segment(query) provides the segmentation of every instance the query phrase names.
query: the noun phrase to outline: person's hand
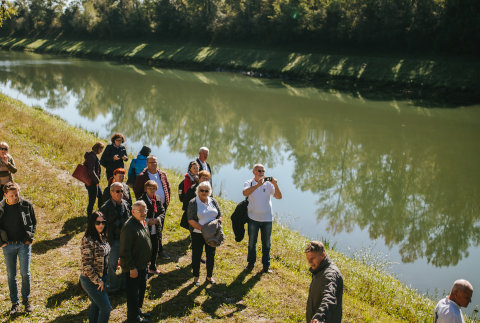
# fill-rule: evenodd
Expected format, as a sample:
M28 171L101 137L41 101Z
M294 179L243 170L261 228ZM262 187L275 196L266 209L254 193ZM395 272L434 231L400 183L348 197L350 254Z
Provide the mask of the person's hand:
M0 247L4 248L3 247L7 246L7 243L5 243Z
M113 158L114 160L118 160L121 158L117 155L114 155Z
M272 183L272 184L276 185L277 183L277 181L273 176L271 181Z
M135 269L131 269L130 272L130 278L137 278L138 276L138 271L135 267Z
M99 187L99 183L97 183L96 186Z
M25 243L26 245L30 245L31 243L31 241L26 241Z
M257 187L259 187L264 184L265 180L264 181L265 176L262 176L257 183Z
M122 156L123 161L124 160L127 160L129 158L126 156Z
M97 291L98 290L103 291L104 289L104 282L102 281L96 285L98 285Z
M223 217L221 216L217 219L222 223L223 221Z
M9 156L7 153L6 155L2 155L0 156L4 163L7 164L8 162L8 156Z

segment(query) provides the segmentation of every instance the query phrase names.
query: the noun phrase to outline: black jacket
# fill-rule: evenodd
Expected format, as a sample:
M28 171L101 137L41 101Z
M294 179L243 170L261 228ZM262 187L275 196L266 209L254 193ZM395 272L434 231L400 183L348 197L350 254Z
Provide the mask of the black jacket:
M238 204L235 209L231 216L232 226L235 235L235 239L238 243L243 240L245 233L245 224L249 221L248 214L248 202L247 198Z
M100 181L101 169L99 160L95 152L91 151L90 152L86 152L84 156L85 160L84 165L86 166L91 179L92 179L92 185L97 185Z
M155 214L154 210L154 206L152 200L148 197L147 193L143 193L140 199L141 200L142 200L146 203L147 207L147 219L151 219L158 218L160 219L161 224L156 226L156 233L158 233L160 228L163 224L165 219L165 210L162 203L160 199L156 194L155 197L155 202L157 207L157 211ZM150 228L149 226L149 230L150 232Z
M22 212L22 216L24 225L23 227L25 231L27 239L26 238L25 242L29 241L32 242L34 238L34 235L36 227L36 220L34 211L33 206L29 201L20 198L19 205L20 203L20 208ZM4 243L8 243L8 237L7 233L4 229L0 227L0 245L3 245ZM4 212L4 208L6 204L6 199L3 199L0 203L0 221L3 216Z
M106 168L107 174L111 172L118 168L124 168L124 161L121 156L126 156L128 157L125 146L121 145L118 147L112 143L106 146L105 150L102 155L100 160L100 164ZM121 158L118 160L113 160L113 156L117 155Z
M151 257L152 247L150 236L147 228L134 217L130 217L122 228L120 240L120 264L124 273L128 273L132 269L142 270L146 268Z
M121 202L121 206L124 210L123 217L120 211L119 213L119 208L115 205L112 199L110 198L100 207L99 211L102 212L107 222L107 238L109 243L112 244L113 241L120 239L120 233L123 225L131 216L131 211L130 207L126 201L122 199Z
M321 322L334 323L339 323L342 319L343 278L338 268L327 256L320 264L316 270L314 271L310 269L312 273L312 281L309 288L306 310L306 319L307 323L311 322L312 319L316 319Z

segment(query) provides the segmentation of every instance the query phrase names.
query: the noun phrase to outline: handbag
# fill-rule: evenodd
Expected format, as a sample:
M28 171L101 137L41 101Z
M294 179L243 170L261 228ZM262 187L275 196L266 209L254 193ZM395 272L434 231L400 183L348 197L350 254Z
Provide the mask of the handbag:
M92 184L92 180L88 172L88 170L86 166L82 164L78 164L72 175L75 178L82 182L87 186L91 186Z

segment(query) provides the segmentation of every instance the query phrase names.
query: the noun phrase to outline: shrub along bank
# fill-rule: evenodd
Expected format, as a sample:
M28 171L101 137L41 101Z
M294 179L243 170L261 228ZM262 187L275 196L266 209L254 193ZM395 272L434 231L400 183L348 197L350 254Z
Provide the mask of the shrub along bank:
M8 142L19 170L15 177L22 189L21 194L33 202L38 216L36 239L32 247L32 299L34 310L30 317L17 316L14 320L21 322L40 321L61 322L87 320L89 301L77 286L80 267L80 242L86 222L85 211L87 200L87 190L70 176L77 163L83 161L83 155L98 139L95 135L69 125L63 120L0 94L0 113L2 117L0 131L0 140ZM144 310L152 312L154 321L189 321L202 320L251 322L266 321L302 322L310 277L303 252L307 238L276 223L272 235L272 274L262 274L260 264L251 272L245 272L247 241L235 243L229 216L236 205L231 201L219 199L225 222L226 243L217 250L214 276L218 284L214 286L204 285L197 287L192 285L188 232L179 226L182 210L177 196L173 193L173 199L167 213L164 240L165 248L172 258L168 261L162 260L159 267L164 273L149 280ZM344 305L344 322L392 322L401 321L418 322L431 320L434 302L405 286L393 277L332 250L327 250L344 275L345 284ZM122 295L111 296L113 309L111 320L117 322L126 318L126 298ZM5 270L0 270L0 294L8 295ZM6 319L10 304L5 296L0 302L0 316ZM182 180L180 174L166 170L173 188ZM0 268L5 268L4 259L0 256ZM105 186L104 176L101 185Z
M372 91L379 91L386 87L401 91L406 95L413 91L421 94L422 90L435 90L443 99L452 93L466 101L478 101L480 97L480 72L480 60L471 58L439 57L432 58L391 54L364 55L347 53L326 53L299 51L291 51L279 49L217 46L213 45L205 46L190 43L129 41L129 42L116 41L48 39L0 37L0 48L79 56L84 57L110 59L135 62L161 66L213 70L226 70L243 72L249 75L264 77L281 77L289 79L312 80L321 86L346 88L367 87Z

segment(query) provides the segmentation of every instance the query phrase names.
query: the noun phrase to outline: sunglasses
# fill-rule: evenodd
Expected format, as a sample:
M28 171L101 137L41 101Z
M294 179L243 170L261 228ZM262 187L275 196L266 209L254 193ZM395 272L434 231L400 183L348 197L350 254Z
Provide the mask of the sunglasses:
M204 190L200 189L199 192L206 193L211 192L208 190Z
M114 193L123 193L123 190L113 190Z
M8 151L8 148L2 147L0 147L0 150Z
M264 173L266 171L264 170L257 170L257 172Z
M106 225L107 221L95 221L95 225Z

